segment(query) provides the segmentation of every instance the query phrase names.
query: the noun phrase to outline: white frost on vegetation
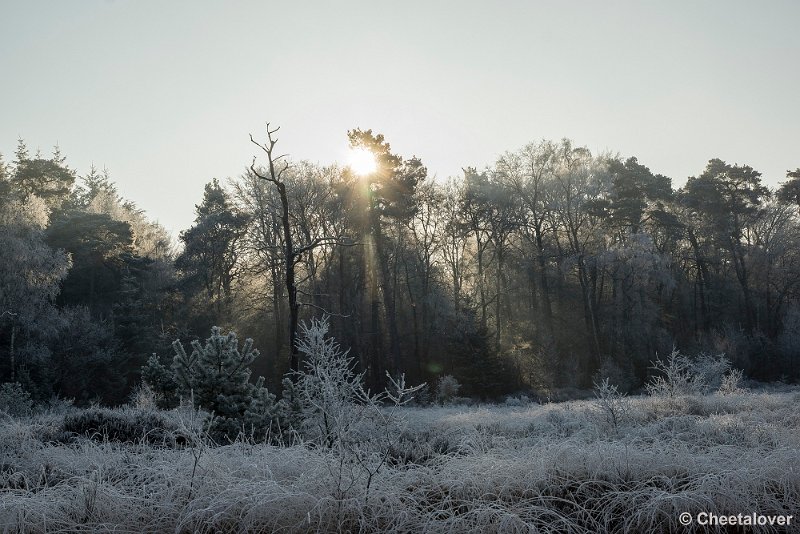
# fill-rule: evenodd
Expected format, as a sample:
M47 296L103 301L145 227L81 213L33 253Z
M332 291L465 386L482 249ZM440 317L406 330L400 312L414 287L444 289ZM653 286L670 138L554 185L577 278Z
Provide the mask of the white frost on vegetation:
M800 413L796 410L800 389L780 391L661 397L626 397L627 411L612 433L602 403L592 400L519 407L493 406L400 407L406 426L392 444L390 461L369 482L358 467L342 472L338 449L307 445L283 447L243 442L201 449L191 438L182 449L83 439L58 442L61 415L51 413L19 419L5 418L0 426L0 524L5 532L103 531L138 532L322 531L503 532L692 532L676 523L681 512L797 514L800 500ZM752 532L775 532L766 526L753 528ZM177 412L165 412L165 417L178 419Z

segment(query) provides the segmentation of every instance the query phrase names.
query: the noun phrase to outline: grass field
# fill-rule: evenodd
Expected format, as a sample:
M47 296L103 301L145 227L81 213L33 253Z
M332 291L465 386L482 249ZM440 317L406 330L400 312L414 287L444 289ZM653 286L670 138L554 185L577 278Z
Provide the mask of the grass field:
M513 406L402 407L396 414L403 427L384 440L368 440L345 449L317 448L302 444L282 447L242 441L218 447L205 441L196 412L189 409L158 412L127 407L101 413L123 421L146 421L153 427L129 442L107 428L83 437L67 432L64 420L81 414L74 408L17 419L0 415L0 427L0 529L4 532L451 532L714 532L714 528L679 523L680 513L800 515L800 389L785 387L722 395L624 398L610 404L595 400ZM756 525L745 532L793 532L796 526Z

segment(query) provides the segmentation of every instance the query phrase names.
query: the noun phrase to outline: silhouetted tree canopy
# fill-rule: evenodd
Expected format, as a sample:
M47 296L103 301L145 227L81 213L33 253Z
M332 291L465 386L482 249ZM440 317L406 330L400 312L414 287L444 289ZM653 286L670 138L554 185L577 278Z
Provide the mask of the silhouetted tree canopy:
M17 382L39 399L56 393L83 401L120 402L139 379L143 363L147 372L168 369L175 338L191 344L216 326L252 337L264 356L251 363L274 390L290 365L291 326L297 321L328 315L331 331L377 389L390 374L407 373L409 382L434 382L448 373L463 383L462 394L488 399L523 389L542 394L564 387L587 387L601 374L611 373L629 389L639 388L651 372L651 361L677 347L685 353L726 353L738 368L756 379L799 378L800 330L800 169L788 172L784 183L774 190L763 183L761 173L749 166L712 159L680 188L636 158L594 153L568 140L534 142L499 156L496 163L480 168L465 164L462 175L445 181L429 180L422 160L396 154L384 136L365 128L346 132L350 145L373 153L377 169L362 176L347 168L286 160L277 186L267 168L253 166L225 182L211 179L197 195L196 218L174 245L166 231L119 193L108 171L93 168L80 177L56 148L51 157L32 156L22 141L11 164L0 158L0 380Z

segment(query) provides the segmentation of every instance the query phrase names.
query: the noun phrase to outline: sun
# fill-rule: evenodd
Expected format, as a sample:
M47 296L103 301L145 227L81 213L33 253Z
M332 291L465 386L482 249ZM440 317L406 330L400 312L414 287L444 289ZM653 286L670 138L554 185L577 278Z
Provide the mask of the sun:
M348 156L348 165L353 172L358 175L363 176L373 173L377 170L377 164L374 153L365 148L359 147L354 147L350 149Z

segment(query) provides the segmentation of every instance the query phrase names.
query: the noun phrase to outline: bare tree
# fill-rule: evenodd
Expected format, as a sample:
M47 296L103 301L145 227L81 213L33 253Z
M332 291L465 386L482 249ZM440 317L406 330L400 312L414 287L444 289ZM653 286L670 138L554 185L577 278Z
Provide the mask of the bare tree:
M250 135L251 142L263 150L267 157L267 174L258 170L255 165L255 156L250 168L251 172L260 179L272 183L276 188L280 199L281 207L280 218L283 236L283 252L285 283L287 291L289 313L288 330L288 336L290 356L289 360L292 377L295 377L300 368L299 363L299 354L296 341L298 328L299 312L298 291L296 277L296 266L302 259L304 254L309 253L320 246L344 244L340 237L326 236L317 237L302 245L295 245L293 238L290 217L290 208L286 185L283 179L283 175L290 165L286 159L286 154L275 155L275 147L278 141L274 136L281 127L270 129L270 124L266 123L266 129L267 139L266 143L259 143Z

